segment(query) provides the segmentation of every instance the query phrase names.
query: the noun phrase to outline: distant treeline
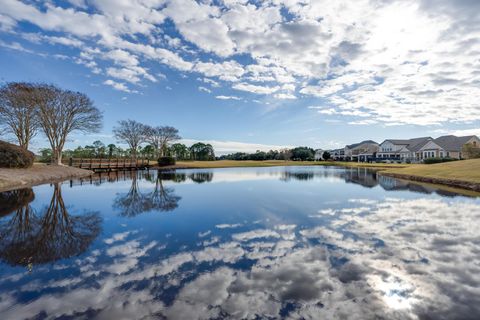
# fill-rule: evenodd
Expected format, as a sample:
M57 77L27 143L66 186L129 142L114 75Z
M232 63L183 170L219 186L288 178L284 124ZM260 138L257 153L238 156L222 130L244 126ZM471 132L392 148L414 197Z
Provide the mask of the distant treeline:
M224 155L217 158L220 160L283 160L306 161L313 161L315 156L315 150L311 148L307 147L297 147L292 149L272 150L266 152L257 150L255 153L244 153L240 152ZM326 156L324 153L324 157Z
M63 150L63 159L74 158L130 158L133 153L130 148L123 148L114 144L105 145L102 141L97 140L90 145L80 146L74 149L69 149ZM215 160L215 155L213 147L209 144L198 142L189 147L181 143L175 143L166 147L165 156L175 157L176 159L181 161L192 160L202 161ZM137 147L136 154L143 158L153 160L157 160L157 153L155 148L151 144ZM40 157L39 161L44 162L50 162L52 157L51 148L40 149Z

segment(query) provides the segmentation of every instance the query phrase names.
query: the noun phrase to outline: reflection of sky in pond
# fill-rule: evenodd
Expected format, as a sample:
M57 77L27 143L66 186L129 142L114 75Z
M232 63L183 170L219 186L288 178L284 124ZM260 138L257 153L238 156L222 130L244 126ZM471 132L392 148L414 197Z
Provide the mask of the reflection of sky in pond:
M45 185L25 190L1 194L0 319L48 318L140 319L144 318L191 319L255 319L259 318L314 319L324 318L477 319L480 313L480 236L479 232L480 200L427 186L381 177L368 170L311 167L186 170L157 174L153 172L107 174L60 185Z

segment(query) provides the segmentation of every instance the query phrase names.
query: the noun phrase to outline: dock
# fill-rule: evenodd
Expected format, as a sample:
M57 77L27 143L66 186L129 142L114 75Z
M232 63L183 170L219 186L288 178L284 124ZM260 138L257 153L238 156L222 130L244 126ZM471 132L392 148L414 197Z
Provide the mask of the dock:
M144 158L139 159L119 158L68 158L68 165L72 167L83 169L87 169L95 172L116 171L137 170L146 169L150 167L149 160Z

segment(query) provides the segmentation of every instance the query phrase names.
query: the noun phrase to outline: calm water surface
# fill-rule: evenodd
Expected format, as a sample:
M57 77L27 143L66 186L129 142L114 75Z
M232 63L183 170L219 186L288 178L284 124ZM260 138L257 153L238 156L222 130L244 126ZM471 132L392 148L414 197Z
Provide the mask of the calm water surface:
M480 319L480 199L386 177L377 177L374 172L363 169L311 167L276 167L191 170L164 173L146 172L105 174L83 180L0 193L0 319L229 319Z

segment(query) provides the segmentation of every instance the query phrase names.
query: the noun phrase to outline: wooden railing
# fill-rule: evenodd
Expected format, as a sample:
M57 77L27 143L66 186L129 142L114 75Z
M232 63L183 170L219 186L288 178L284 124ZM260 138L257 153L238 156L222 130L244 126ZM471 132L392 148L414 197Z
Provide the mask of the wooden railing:
M113 159L109 158L105 159L97 158L68 158L68 165L73 167L92 170L95 171L126 170L149 168L149 160L144 158L140 159L115 158Z

